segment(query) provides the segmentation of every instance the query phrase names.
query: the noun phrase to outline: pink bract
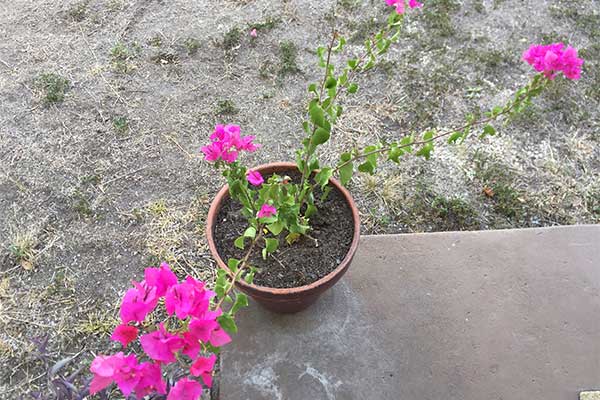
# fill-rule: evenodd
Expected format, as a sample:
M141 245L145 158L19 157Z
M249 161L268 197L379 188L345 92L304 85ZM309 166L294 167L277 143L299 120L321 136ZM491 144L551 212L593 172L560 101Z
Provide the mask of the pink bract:
M123 347L127 347L128 344L136 339L139 331L136 327L123 324L116 327L111 336L110 339L121 343Z
M277 211L275 207L271 205L267 204L263 204L257 215L259 219L260 218L270 217L276 214Z
M212 372L216 359L216 355L213 354L208 357L199 357L192 365L190 369L190 373L194 376L200 376L206 386L210 388L212 385Z
M210 136L212 143L201 148L205 156L205 161L214 162L221 160L228 163L232 163L236 161L240 151L254 152L261 146L252 142L255 136L241 136L241 130L239 126L235 125L216 125L214 132Z
M128 290L125 295L122 302L120 312L120 316L123 323L126 324L132 321L143 322L146 316L153 311L157 304L159 298L156 293L157 289L146 284L143 280L141 283L133 282L135 287Z
M261 172L249 170L247 173L247 178L248 182L254 186L259 186L263 184L264 183L264 179L260 173Z
M170 269L169 265L166 263L162 263L159 268L149 268L145 269L145 282L148 284L146 285L156 287L156 295L160 297L164 296L170 287L177 284L178 280L176 276Z
M140 338L140 342L145 353L154 360L160 362L169 363L176 362L175 353L184 346L184 342L181 338L166 331L163 323L160 322L158 330L148 334L142 335Z
M121 352L111 356L97 356L92 363L90 369L94 376L90 384L90 393L94 394L110 385L114 380L125 396L129 396L138 383L140 378L137 373L138 365L135 355L130 355L125 357L123 353Z
M549 45L533 45L523 53L523 59L535 68L536 71L541 72L549 79L553 80L559 72L563 72L564 76L569 79L576 80L580 78L581 74L581 68L585 60L578 58L577 50L570 46L564 49L564 43L554 43Z
M153 393L166 394L166 384L163 379L160 365L153 363L147 362L140 364L138 371L140 378L138 383L135 387L135 393L138 400L142 399L146 396Z
M172 286L167 292L165 299L165 307L169 315L176 314L179 319L184 319L190 316L202 316L209 308L211 298L216 294L212 291L206 290L203 283L196 280L188 275L185 281L177 285Z
M396 12L399 14L404 14L405 12L405 1L407 0L386 0L386 4L389 6L393 6L396 8ZM408 0L408 4L411 9L418 8L423 6L423 4L416 0Z
M166 400L197 400L200 398L203 389L201 384L199 382L191 380L187 378L181 378L175 385L171 390Z

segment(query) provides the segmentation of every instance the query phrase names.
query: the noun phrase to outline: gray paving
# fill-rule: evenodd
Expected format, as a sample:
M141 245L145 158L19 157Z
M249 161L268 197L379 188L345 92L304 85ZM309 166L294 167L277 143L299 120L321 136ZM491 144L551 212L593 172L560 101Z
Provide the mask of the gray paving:
M379 236L364 237L354 262L346 276L312 308L299 314L283 316L272 314L253 305L239 316L240 332L222 355L220 391L222 400L344 400L349 399L430 400L553 400L578 399L580 391L600 388L600 225L544 229Z

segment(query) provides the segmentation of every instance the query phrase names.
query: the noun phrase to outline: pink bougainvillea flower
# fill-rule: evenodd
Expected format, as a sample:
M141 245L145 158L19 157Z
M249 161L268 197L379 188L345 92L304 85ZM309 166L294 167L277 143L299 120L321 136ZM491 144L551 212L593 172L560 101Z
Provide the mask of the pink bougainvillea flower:
M247 178L248 182L254 186L259 186L263 184L264 180L260 172L256 171L249 170L247 173Z
M205 288L204 283L196 280L189 275L185 281L177 285L172 286L167 292L165 299L165 307L169 315L176 314L179 319L184 319L190 316L201 317L208 309L210 304L210 300L214 297L215 293Z
M149 268L145 269L145 281L147 285L152 287L156 287L156 294L159 298L165 295L169 287L177 284L178 280L176 276L170 269L169 265L166 263L162 263L159 268Z
M251 33L249 33L251 37L256 38L258 35L257 30L258 29L254 28L249 32Z
M564 75L569 79L574 80L580 79L581 75L581 69L584 63L584 59L578 58L578 54L576 49L570 46L563 52L562 62L563 66L562 70Z
M135 393L138 400L142 399L146 396L153 393L162 394L166 394L166 384L163 379L160 365L155 363L146 362L139 365L138 372L140 377L139 381L135 387Z
M189 324L189 332L198 340L202 342L206 343L210 340L212 332L216 329L219 328L219 324L213 319L193 319Z
M194 376L200 376L206 386L210 388L212 385L212 372L216 359L216 355L213 354L208 357L199 357L192 365L190 369L190 373Z
M174 354L185 345L183 339L166 331L163 323L159 323L159 329L151 333L140 336L140 342L145 353L154 360L160 362L169 363L177 361Z
M222 160L230 164L236 161L238 157L238 152L236 151L224 151L221 156Z
M93 378L90 384L90 393L94 394L107 387L114 381L114 376L123 363L123 353L121 352L111 356L105 356L99 355L92 361L90 370L93 374Z
M206 161L214 162L222 160L228 163L232 163L236 161L240 151L245 151L252 152L260 148L260 145L253 143L255 136L241 136L241 130L239 126L235 125L222 125L218 124L210 137L212 143L200 149L204 153Z
M219 327L211 332L210 338L209 341L212 346L216 347L220 347L225 345L231 342L231 338L223 329Z
M386 4L389 6L395 6L397 14L404 14L405 10L405 0L386 0Z
M124 324L120 324L122 325L117 326L111 336L110 339L121 343L123 347L127 347L128 344L136 339L139 331L136 327Z
M184 332L183 335L184 345L181 352L186 355L192 359L196 358L201 348L200 340L196 336L190 332Z
M126 293L121 304L120 315L122 322L126 324L132 321L142 322L149 313L153 311L157 304L159 299L156 287L147 286L146 282L142 281L141 283L133 282L134 288L129 289Z
M205 160L212 162L219 160L222 155L224 151L224 146L222 142L214 142L209 145L202 147L201 150L205 155Z
M170 391L167 400L198 400L201 395L203 390L202 386L199 382L192 380L188 378L181 378Z
M550 80L555 79L559 72L562 72L566 78L576 80L580 78L581 74L581 68L585 60L578 58L577 50L570 46L564 49L564 43L554 43L549 45L533 45L523 53L523 59L535 68L536 71L541 72Z
M123 353L120 352L111 356L97 356L92 363L90 369L94 376L90 384L90 393L94 394L107 387L114 381L126 397L130 395L134 388L138 383L140 378L137 372L139 367L135 355L130 355L125 357Z
M253 152L260 148L260 144L254 144L253 142L256 137L251 135L240 137L239 133L237 134L231 134L231 145L240 151L244 151Z
M270 217L276 214L277 211L275 207L271 205L267 204L263 204L261 208L258 212L257 216L260 218Z
M404 14L405 12L405 1L407 0L386 0L386 4L389 6L393 6L396 8L396 12L399 14ZM408 4L411 9L418 8L422 7L424 5L422 3L416 0L408 0Z

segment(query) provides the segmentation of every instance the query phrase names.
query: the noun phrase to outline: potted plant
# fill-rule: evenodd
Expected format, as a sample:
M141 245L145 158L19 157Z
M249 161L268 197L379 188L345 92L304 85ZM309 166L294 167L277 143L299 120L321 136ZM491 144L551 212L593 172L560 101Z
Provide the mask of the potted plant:
M336 283L348 268L358 244L360 223L357 209L346 187L356 170L373 175L382 161L400 164L408 154L429 158L437 142L443 140L450 144L461 143L475 134L482 138L497 134L493 123L506 123L523 110L561 73L568 79L579 79L583 61L577 57L577 51L560 43L531 46L522 57L539 72L505 104L494 108L481 115L468 115L463 126L444 131L429 129L419 134L399 135L397 141L371 144L364 148L355 148L341 154L336 165L323 165L319 160L319 149L335 135L333 127L344 110L339 103L339 95L356 93L358 87L354 80L357 75L370 69L398 38L405 7L416 8L422 5L414 0L386 0L387 5L394 7L385 27L366 41L364 53L347 59L342 68L335 69L331 55L343 52L346 40L334 31L328 47L319 47L317 53L324 72L322 80L308 86L310 98L303 127L305 135L294 163L274 163L250 169L240 162L243 152L255 152L261 147L252 136L244 136L237 125L217 125L208 145L202 148L205 157L227 179L227 185L218 194L211 206L207 223L207 233L210 249L220 268L213 290L190 276L180 282L166 264L145 270L144 278L125 293L120 310L121 323L110 338L133 351L127 356L122 351L110 356L97 355L91 366L93 375L88 392L102 394L114 382L126 397L135 394L138 400L149 395L154 399L181 400L198 400L204 387L211 387L216 352L231 340L229 334L238 331L234 319L237 311L248 305L248 294L273 311L295 312L307 307L324 291ZM147 360L140 362L135 354L136 350Z
M390 143L374 143L364 148L353 148L341 154L337 165L321 165L318 152L322 145L335 138L334 125L343 112L339 96L355 94L359 88L353 79L359 74L369 70L399 37L405 7L416 8L423 5L415 0L386 0L387 4L396 8L388 18L386 27L366 40L363 54L351 56L337 70L332 61L333 55L342 58L346 40L334 30L329 46L316 49L320 64L324 71L322 80L307 87L310 97L307 108L307 118L303 124L304 136L295 163L275 163L249 169L239 160L244 152L252 152L258 149L254 136L243 136L237 125L218 125L210 137L211 143L201 149L207 159L227 178L227 185L218 193L209 211L206 232L211 253L222 271L217 282L217 290L228 287L227 281L235 281L238 288L265 307L278 312L298 312L313 303L321 293L336 283L348 268L358 245L360 223L358 213L352 197L344 187L350 180L355 171L371 174L375 173L379 163L387 161L399 164L408 153L429 159L437 142L444 139L450 144L460 143L475 133L481 138L496 135L495 121L506 123L527 106L561 71L567 79L578 79L583 61L577 57L577 51L571 47L566 48L560 43L544 46L533 46L522 55L539 72L505 104L494 108L482 115L469 115L462 126L445 131L428 129L419 134L407 134Z

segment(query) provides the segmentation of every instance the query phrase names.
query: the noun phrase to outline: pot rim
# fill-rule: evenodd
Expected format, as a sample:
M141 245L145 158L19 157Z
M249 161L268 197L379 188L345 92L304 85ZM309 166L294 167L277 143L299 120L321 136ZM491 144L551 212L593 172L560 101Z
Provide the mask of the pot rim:
M341 192L351 211L354 224L354 229L352 241L349 249L346 255L342 261L335 269L325 276L310 284L292 288L274 288L247 283L240 279L236 284L242 288L252 291L265 292L275 295L283 295L300 294L325 285L346 268L351 261L358 247L360 236L360 219L358 209L349 191L340 184L341 183L332 177L328 182ZM206 236L208 241L209 249L218 265L230 273L232 273L219 254L216 247L213 235L213 226L217 223L216 219L222 203L229 194L227 183L217 194L210 206L206 223ZM276 169L298 169L296 164L291 162L276 162L259 165L251 170Z

